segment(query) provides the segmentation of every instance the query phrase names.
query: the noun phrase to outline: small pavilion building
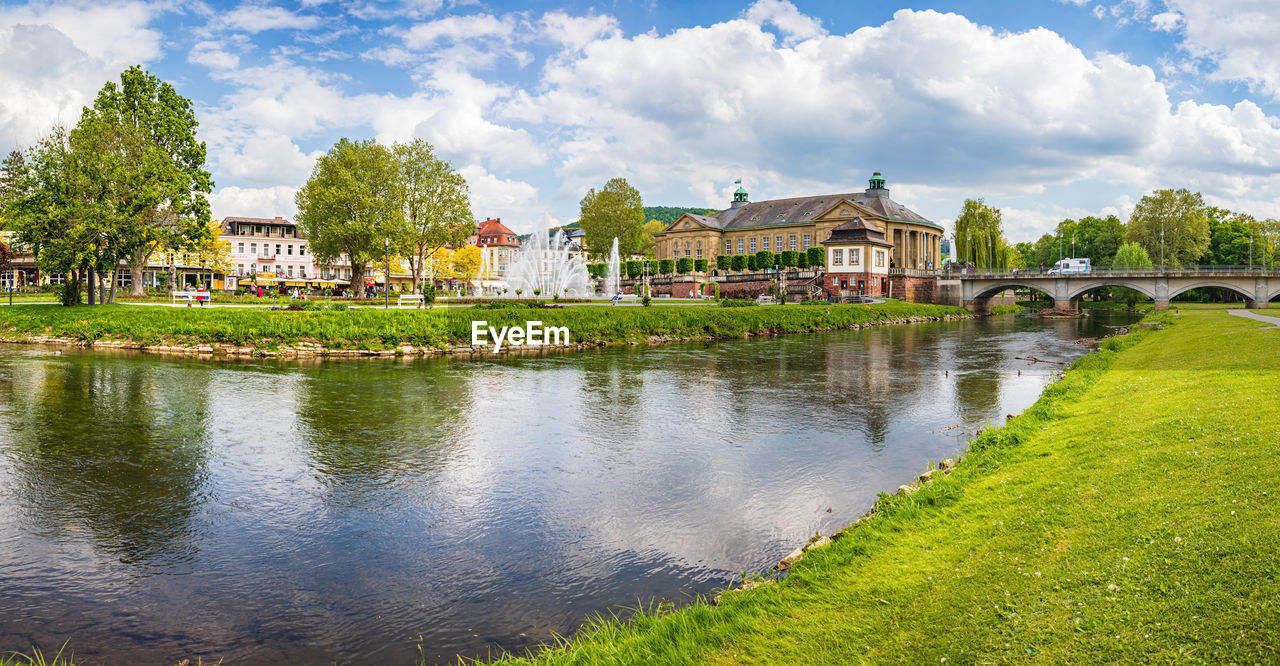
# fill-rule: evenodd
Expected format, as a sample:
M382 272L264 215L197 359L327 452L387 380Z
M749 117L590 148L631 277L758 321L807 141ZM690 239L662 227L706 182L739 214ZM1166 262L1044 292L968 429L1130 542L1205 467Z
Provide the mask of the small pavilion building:
M883 296L888 294L889 261L894 244L887 241L883 232L868 223L861 216L855 218L832 229L828 238L820 243L825 247L826 269L824 280L824 290L828 295L840 297L859 295Z

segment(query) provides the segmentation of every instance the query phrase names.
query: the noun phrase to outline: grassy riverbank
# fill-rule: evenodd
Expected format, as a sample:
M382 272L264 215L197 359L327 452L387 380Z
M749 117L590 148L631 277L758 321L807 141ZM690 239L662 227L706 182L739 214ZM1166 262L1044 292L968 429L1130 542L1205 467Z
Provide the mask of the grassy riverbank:
M979 437L954 472L924 485L913 493L882 497L874 512L830 545L810 551L782 582L726 594L723 603L641 615L629 623L606 621L584 630L574 641L544 650L532 663L953 663L1039 661L1050 663L1171 661L1257 663L1280 661L1280 518L1275 510L1280 484L1275 468L1280 410L1280 332L1219 311L1155 314L1166 330L1135 329L1134 335L1105 341L1101 352L1082 358L1022 416Z
M314 344L329 349L388 350L403 346L441 350L470 345L472 320L484 320L489 327L520 326L533 319L547 326L568 327L572 343L601 344L730 338L753 334L791 333L844 328L913 319L967 316L966 310L944 306L888 302L877 305L766 306L746 308L722 308L675 306L635 307L579 306L551 309L516 307L489 310L473 308L422 310L275 311L255 309L181 308L129 306L123 305L67 308L37 305L0 309L0 338L9 341L35 341L52 338L78 342L123 341L139 345L217 346L271 350L291 345Z

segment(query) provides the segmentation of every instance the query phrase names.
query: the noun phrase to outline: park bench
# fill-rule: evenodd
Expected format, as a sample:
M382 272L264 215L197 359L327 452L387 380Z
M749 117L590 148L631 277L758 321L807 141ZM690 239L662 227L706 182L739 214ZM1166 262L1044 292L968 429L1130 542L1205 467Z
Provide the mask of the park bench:
M177 304L179 300L185 300L189 306L191 302L211 302L211 292L190 290L191 291L175 291L171 292L172 299L172 303Z
M402 294L398 296L398 306L402 306L407 302L416 303L418 307L422 307L424 303L424 296L420 294Z
M773 296L762 295L757 298L757 304L773 304L776 302Z

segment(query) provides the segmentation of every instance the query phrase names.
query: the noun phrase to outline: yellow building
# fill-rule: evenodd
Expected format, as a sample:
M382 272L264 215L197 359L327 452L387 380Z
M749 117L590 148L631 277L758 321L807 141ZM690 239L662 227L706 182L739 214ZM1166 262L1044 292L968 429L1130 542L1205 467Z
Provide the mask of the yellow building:
M702 258L712 259L719 255L752 254L760 250L769 250L776 253L789 250L804 251L828 239L833 229L858 217L884 234L890 245L892 267L920 269L940 267L940 246L943 236L943 228L890 199L884 179L878 171L871 178L867 189L860 193L835 194L754 202L749 202L746 190L738 188L730 208L711 215L684 214L663 231L654 235L657 259Z

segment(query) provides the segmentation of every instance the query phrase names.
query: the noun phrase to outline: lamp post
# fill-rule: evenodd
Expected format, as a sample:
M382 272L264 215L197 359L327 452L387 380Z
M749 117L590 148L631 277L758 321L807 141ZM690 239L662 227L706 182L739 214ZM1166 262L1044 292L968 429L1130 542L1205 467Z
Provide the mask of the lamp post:
M391 272L389 258L389 238L384 238L384 262L386 267L386 271L384 283L384 309L389 309L389 292Z
M1161 233L1161 272L1163 273L1165 269L1164 250L1164 238L1165 234L1164 225L1162 222Z
M1251 230L1250 237L1249 263L1249 270L1252 271L1252 256L1253 240L1254 240L1253 236L1253 232Z

